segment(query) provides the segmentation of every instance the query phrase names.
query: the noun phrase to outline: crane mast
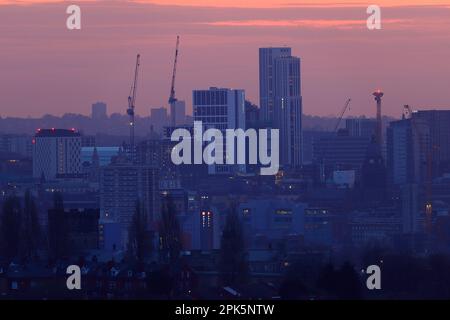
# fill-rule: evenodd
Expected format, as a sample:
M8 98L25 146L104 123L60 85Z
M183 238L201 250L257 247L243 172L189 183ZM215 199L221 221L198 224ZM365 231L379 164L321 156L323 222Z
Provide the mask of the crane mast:
M130 152L132 156L134 154L135 134L135 103L137 91L138 75L140 63L140 54L138 54L136 58L136 63L135 67L134 78L128 98L128 105L127 114L129 115L130 137Z
M180 39L179 41L179 36L177 36L175 53L173 69L172 76L170 94L168 102L170 106L171 125L175 126L176 125L175 112L175 104L177 100L175 96L175 86L176 74L178 55L179 49L179 45Z
M334 131L335 132L337 132L338 129L343 117L345 113L348 108L351 101L351 98L349 98L346 102L340 114L339 115L338 120L335 126Z

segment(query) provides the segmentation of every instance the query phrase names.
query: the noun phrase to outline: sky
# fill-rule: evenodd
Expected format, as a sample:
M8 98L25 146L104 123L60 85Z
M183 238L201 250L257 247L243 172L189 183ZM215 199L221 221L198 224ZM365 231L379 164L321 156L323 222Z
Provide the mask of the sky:
M258 48L272 46L290 46L294 55L301 57L303 111L307 114L326 116L337 116L348 98L352 99L348 115L375 116L375 105L371 93L380 87L384 92L383 114L400 117L405 103L416 109L439 109L450 108L450 1L394 0L353 1L337 0L218 0L84 1L0 0L0 116L38 117L47 114L61 115L67 113L89 114L91 103L104 100L108 105L108 112L125 113L137 53L142 54L136 106L137 115L148 116L151 108L167 106L176 36L181 36L179 63L177 72L176 93L179 100L186 100L190 111L192 90L213 86L245 89L248 100L258 104ZM66 25L66 7L71 4L78 4L81 8L82 30L67 30ZM368 30L366 26L368 4L381 5L382 30Z

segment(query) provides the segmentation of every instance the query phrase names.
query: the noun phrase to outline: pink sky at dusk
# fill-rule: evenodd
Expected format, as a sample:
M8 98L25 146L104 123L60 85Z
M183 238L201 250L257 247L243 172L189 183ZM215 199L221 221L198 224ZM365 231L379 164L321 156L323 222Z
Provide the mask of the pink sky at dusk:
M181 37L180 57L177 78L177 98L187 100L189 111L192 90L212 86L244 88L249 100L258 104L258 47L290 45L294 55L302 57L302 87L304 102L304 113L318 115L337 115L348 97L352 97L351 115L374 115L374 103L370 92L379 87L385 91L384 114L400 116L403 104L409 104L415 108L450 108L450 91L448 87L450 73L450 1L390 1L378 0L373 2L382 6L383 30L369 31L365 26L367 1L321 0L249 0L245 1L225 0L86 1L0 1L0 116L40 116L47 113L57 114L74 113L89 114L91 103L98 101L107 101L109 112L125 113L136 54L141 53L141 72L137 102L137 113L144 116L149 114L150 107L167 106L175 38L178 33ZM66 7L74 2L82 8L82 30L70 31L66 29Z
M230 7L259 8L271 8L283 6L306 6L323 6L327 5L340 6L346 6L365 5L376 4L382 6L400 6L423 5L450 5L450 0L379 0L375 1L359 0L302 0L298 1L280 0L248 0L244 1L240 0L135 0L132 2L166 5L191 6L195 6ZM60 0L0 0L0 4L24 4L47 3L51 3L64 2ZM79 0L75 2L67 1L66 2L71 3L92 2L98 1L100 0Z

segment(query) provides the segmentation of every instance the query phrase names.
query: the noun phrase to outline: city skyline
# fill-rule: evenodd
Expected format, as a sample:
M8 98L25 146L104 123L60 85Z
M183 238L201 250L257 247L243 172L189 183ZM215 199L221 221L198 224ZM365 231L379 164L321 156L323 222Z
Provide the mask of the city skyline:
M382 30L368 31L365 25L366 13L364 4L351 1L340 3L322 1L312 6L310 0L288 7L278 1L266 1L257 8L255 2L249 2L249 8L233 8L220 1L208 2L220 8L207 7L200 1L187 2L173 1L177 6L146 3L88 2L80 2L82 10L82 31L70 31L65 28L65 3L37 3L26 5L18 5L10 1L0 9L0 24L6 32L1 40L3 49L0 55L0 68L4 71L0 77L0 116L38 117L48 113L59 115L70 113L90 114L90 105L96 101L106 101L109 113L125 113L133 69L133 62L136 52L142 55L142 72L136 106L136 114L143 116L150 114L150 108L167 107L176 34L181 35L180 56L177 78L177 99L186 101L188 114L192 113L192 90L209 88L213 86L245 89L249 100L259 105L258 78L258 49L262 47L288 46L303 60L302 83L304 113L323 116L336 116L347 98L353 98L348 115L375 116L371 91L381 87L385 93L383 115L401 117L403 104L409 104L415 109L443 109L449 106L450 94L445 87L449 67L445 60L450 53L448 29L450 12L448 3L444 1L424 7L427 1L396 1L394 6L382 7ZM51 46L42 46L43 41L50 41Z
M160 311L174 316L243 315L284 314L290 304L298 312L302 301L345 300L450 300L450 92L448 85L450 46L450 0L429 3L424 0L380 0L373 4L358 0L302 0L301 4L279 0L133 0L82 0L75 3L59 0L0 0L0 239L0 300L155 300Z

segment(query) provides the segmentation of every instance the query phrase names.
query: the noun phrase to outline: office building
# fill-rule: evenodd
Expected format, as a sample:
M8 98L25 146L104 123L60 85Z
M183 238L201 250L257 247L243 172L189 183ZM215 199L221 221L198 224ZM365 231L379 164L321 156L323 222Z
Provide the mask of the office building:
M150 112L151 122L154 130L159 134L161 134L165 126L168 125L168 118L167 109L163 107L159 107L161 108L152 108Z
M363 117L361 118L349 118L345 120L345 126L350 136L363 137L371 139L376 133L377 123L376 119L365 118Z
M334 217L327 208L307 207L304 212L304 235L305 243L315 245L326 245L330 246L333 242L333 237Z
M302 143L303 157L303 164L309 164L313 163L313 148L314 144L318 142L320 139L325 138L329 138L334 137L334 133L329 131L324 131L306 130L302 132L303 139Z
M67 175L81 174L81 137L80 133L74 130L58 129L51 129L39 129L33 139L33 178L39 178L43 176L48 180Z
M186 108L185 101L177 100L171 104L170 119L171 117L171 125L174 126L182 125L186 124Z
M422 183L426 176L427 156L429 148L429 126L423 121L414 120L415 124L409 119L404 119L391 122L387 130L387 163L389 182L395 185L400 185L412 183Z
M402 233L403 227L403 221L402 217L399 213L399 208L395 206L380 206L375 208L362 209L351 212L349 219L349 235L353 245L356 247L364 247L371 243L382 243L386 245L392 245L393 239L394 236Z
M313 163L317 163L321 165L321 179L324 181L331 178L334 171L349 170L354 170L356 180L360 182L361 176L361 170L367 155L368 148L370 144L370 139L365 137L349 136L348 131L344 130L340 130L335 136L323 136L313 144Z
M30 158L32 157L32 137L25 135L5 134L1 134L0 137L0 153L11 153Z
M119 154L120 147L82 147L81 150L81 154L82 164L86 163L91 163L95 153L97 154L100 166L105 166L111 163L112 159Z
M209 90L193 90L193 97L194 120L202 122L204 130L211 128L219 129L225 138L225 129L241 129L245 130L245 90L211 87ZM245 172L245 165L242 164L238 165L215 164L208 167L209 174L229 174L235 172ZM216 144L217 148L223 148L225 151L226 145L220 146Z
M302 203L298 203L272 198L274 199L258 199L250 200L239 205L238 210L239 217L243 224L244 237L249 249L275 248L282 243L289 244L294 247L300 245L300 239L304 234L304 214L306 205Z
M450 110L420 110L412 114L412 117L418 121L423 121L429 126L429 145L431 154L432 170L433 177L440 176L445 173L450 173Z
M102 102L98 102L91 105L91 118L94 120L102 120L107 119L107 107L106 103Z
M302 162L302 102L301 89L300 58L292 56L290 48L259 48L260 103L262 119L273 128L280 129L280 163L285 166L299 166Z

